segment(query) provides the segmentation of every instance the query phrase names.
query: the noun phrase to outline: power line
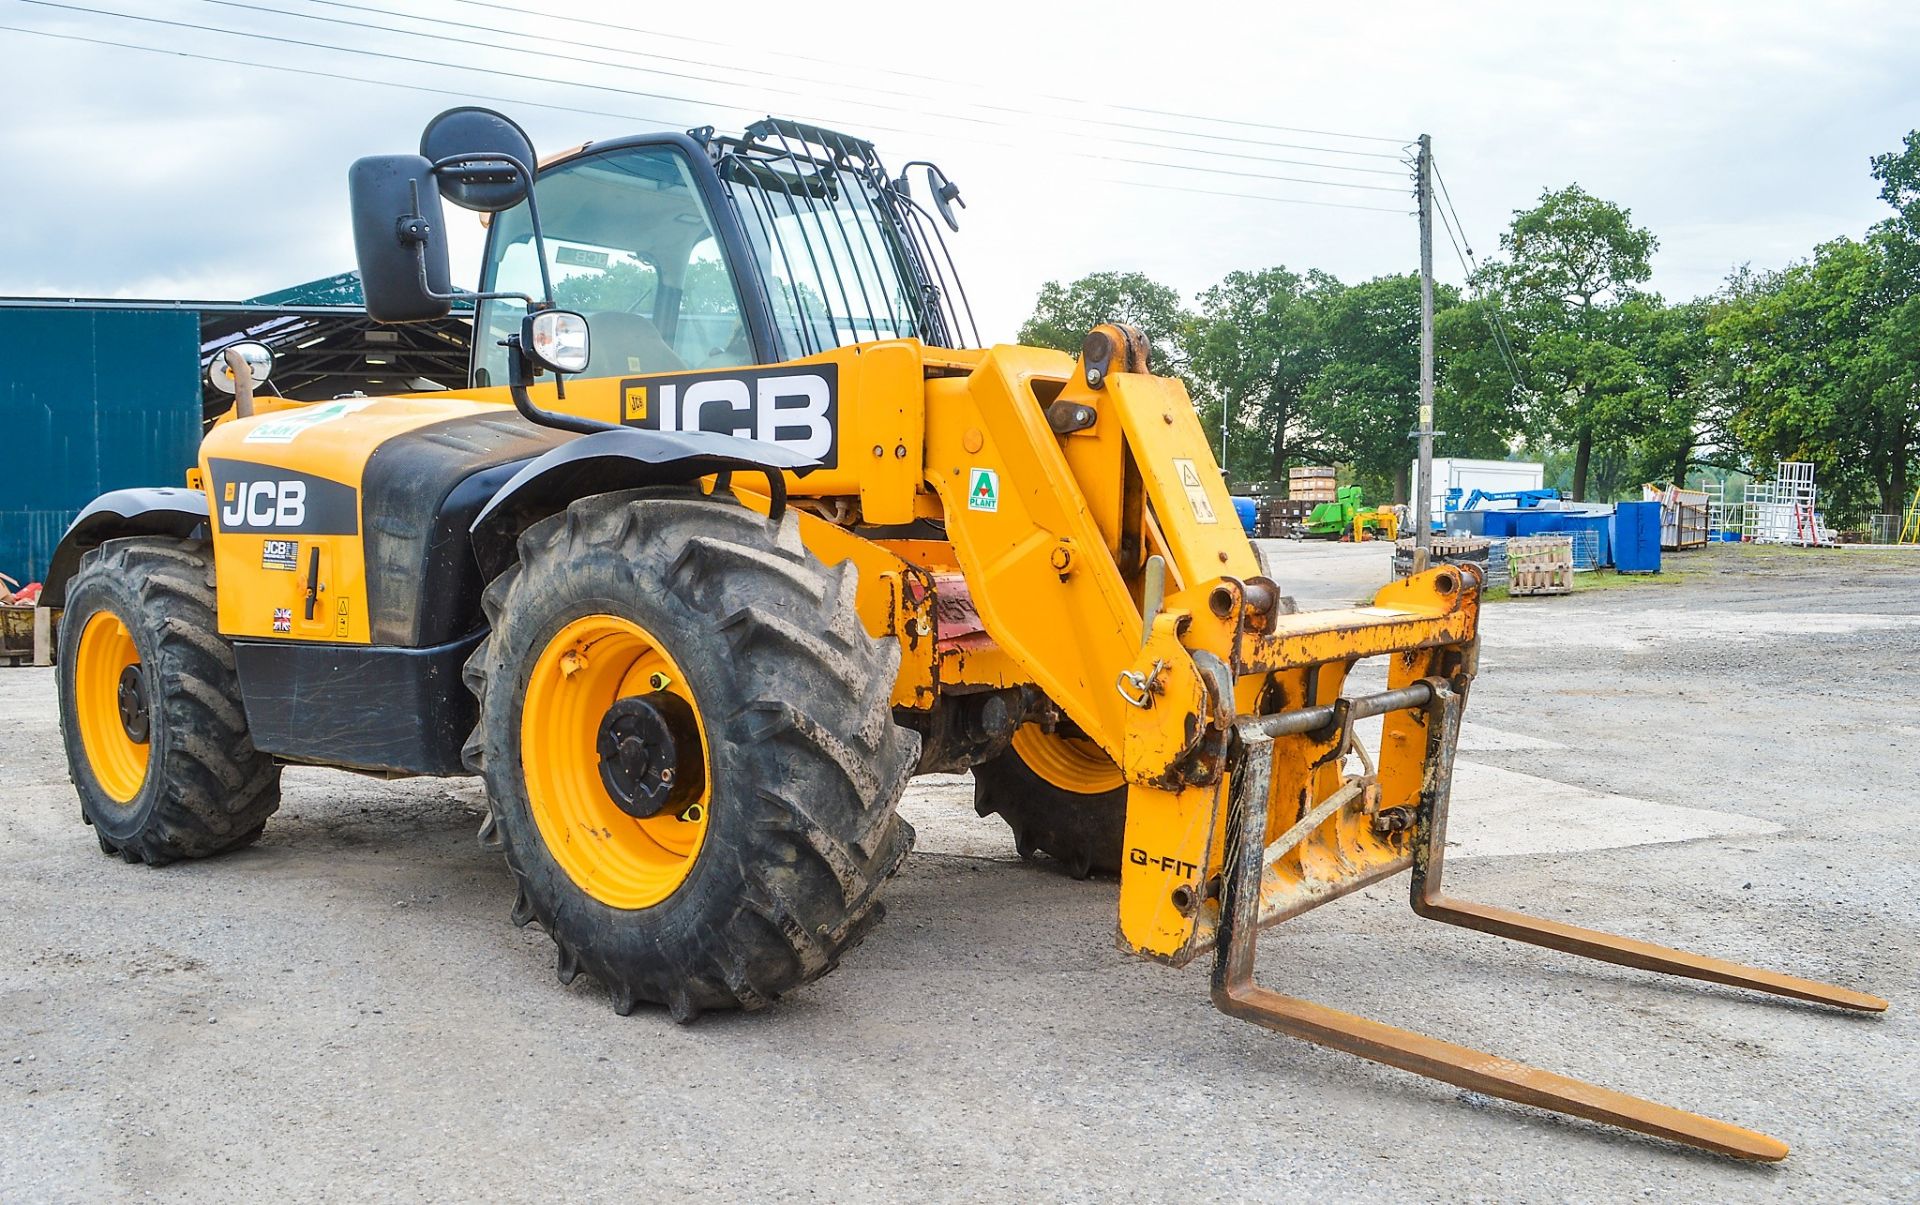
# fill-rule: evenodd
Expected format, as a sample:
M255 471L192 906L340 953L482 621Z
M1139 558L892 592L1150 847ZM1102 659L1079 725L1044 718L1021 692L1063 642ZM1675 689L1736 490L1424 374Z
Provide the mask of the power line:
M1183 120L1206 122L1298 134L1405 145L1405 138L1298 127L1118 104L1102 105L1081 98L1039 93L1037 98L1086 107L1103 108ZM775 51L778 56L849 70L872 72L938 85L978 88L972 81L866 63L854 63L792 51ZM588 26L642 36L688 42L733 51L736 46L716 40L559 13L541 15ZM454 0L476 7L526 15L524 7L487 0ZM1201 137L1218 137L1193 132L1134 126L1093 118L1072 118L1093 123ZM1385 153L1297 147L1334 153L1393 158L1399 157ZM997 107L978 102L983 107Z
M1528 392L1517 362L1517 356L1507 335L1498 306L1485 291L1475 286L1474 290L1477 302L1487 314L1497 353L1509 375L1516 390L1524 395ZM1456 256L1461 258L1463 271L1466 267L1466 258L1460 255L1459 243L1455 241L1453 228L1444 211L1439 211L1450 241L1455 243Z
M664 118L525 99L495 96L462 89L444 88L330 71L151 46L86 35L5 24L0 24L1 31L231 66L445 96L467 101L487 101L501 105L530 107L670 127L680 124ZM1399 213L1403 211L1387 208L1261 194L1233 193L1176 185L1114 179L1100 182L1129 187L1248 199L1272 203Z
M1124 185L1141 188L1174 191L1213 196L1257 200L1283 200L1289 203L1312 206L1397 214L1404 216L1411 211L1401 208L1290 198L1279 198L1256 194L1221 191L1174 185L1163 185L1140 181L1095 177L1098 182Z
M127 20L224 36L262 40L301 47L526 81L549 86L563 86L683 104L708 105L719 103L671 94L566 80L512 71L271 34L233 30L206 24L140 15L48 0L19 0L38 7ZM1064 154L1092 160L1247 179L1258 179L1354 190L1399 192L1397 187L1161 162L1065 149ZM913 130L870 124L866 128L914 137L924 136ZM988 142L983 144L1014 150L1028 149L1013 144ZM796 114L801 120L820 121L814 115ZM985 141L948 134L948 138L978 142Z
M1472 251L1464 233L1464 229L1435 163L1433 167L1436 181L1440 183L1444 207L1439 211L1443 225L1466 277L1466 283L1477 294L1481 305L1487 310L1496 346L1517 390L1525 391L1511 342L1507 337L1498 306L1489 301L1485 291L1475 282L1478 272L1477 261L1470 264Z
M848 87L923 102L911 108L850 96L840 102L888 112L918 114L993 128L1011 128L1013 123L959 113L928 111L924 102L940 99L921 94L694 59L669 56L617 46L597 47L581 41L475 23L401 13L375 5L351 3L346 0L303 0L308 4L427 23L437 28L428 32L286 10L240 0L200 0L213 5L413 37L423 37L497 51L498 44L444 34L448 27L575 48L603 49L624 56L685 66L706 67L775 80L809 82L844 89ZM1188 146L1101 134L1091 136L1118 144L1190 154L1301 166L1352 173L1397 175L1396 170ZM658 76L729 87L734 81L661 67L649 67L645 70ZM528 53L559 60L619 69L624 65L606 59L535 50ZM1080 123L1108 125L1121 129L1189 136L1186 132L1067 116L1043 115ZM1246 139L1229 139L1257 146L1325 151L1336 154L1354 153L1334 148L1316 148ZM1033 115L1015 107L972 101L958 103L1028 118ZM803 98L816 97L816 93L775 84L758 86L764 91ZM1369 157L1390 157L1366 151Z
M666 119L530 100L483 95L462 89L440 88L287 65L283 65L138 44L85 35L4 24L0 24L0 30L34 36L247 68L420 92L466 100L485 100L507 105L519 105L631 121L639 121L672 127L677 124Z
M1515 361L1502 335L1496 310L1473 283L1466 256L1461 250L1461 242L1456 236L1454 225L1448 218L1446 210L1436 209L1444 230L1463 270L1467 275L1469 287L1474 287L1477 302L1488 311L1490 331L1493 335L1496 349L1516 388L1522 388Z
M1464 224L1459 218L1446 183L1435 160L1432 166L1446 210L1451 216L1453 226L1459 229L1459 239L1465 250L1465 261L1462 266L1468 271L1468 281L1471 285L1480 272L1480 265L1465 234ZM1497 306L1489 308L1493 317L1497 335L1506 342L1509 362L1517 364L1517 357L1512 353L1512 338L1505 328L1504 321ZM1485 291L1475 285L1476 290L1485 296ZM1524 391L1524 384L1516 380Z
M1524 395L1528 392L1518 367L1517 358L1507 337L1499 308L1475 282L1478 271L1477 267L1468 265L1472 254L1470 245L1463 249L1466 239L1450 197L1434 163L1433 168L1436 181L1441 183L1441 194L1445 201L1444 207L1436 210L1470 286L1479 295L1477 299L1488 314L1496 348L1516 390ZM1456 238L1456 226L1461 228Z

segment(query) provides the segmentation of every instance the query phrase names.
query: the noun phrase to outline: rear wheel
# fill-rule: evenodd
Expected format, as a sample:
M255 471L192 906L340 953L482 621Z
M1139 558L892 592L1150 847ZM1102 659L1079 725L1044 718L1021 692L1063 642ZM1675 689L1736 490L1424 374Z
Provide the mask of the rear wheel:
M72 779L103 851L155 865L222 852L253 842L279 804L279 771L269 756L254 749L248 737L231 646L217 632L212 556L205 544L155 537L111 541L89 557L69 585L61 630L58 677L62 726Z
M1075 879L1085 879L1094 873L1117 874L1123 852L1127 787L1119 769L1097 744L1082 736L1050 732L1028 723L1017 730L1006 751L974 768L976 811L981 817L997 813L1011 826L1020 856L1030 860L1042 852L1060 861Z
M484 601L492 632L467 664L467 681L480 699L481 717L468 753L486 778L494 827L519 887L515 921L537 920L555 941L562 982L585 970L601 983L622 1014L641 1001L665 1004L680 1021L712 1008L756 1007L831 970L881 915L878 890L903 861L913 834L894 810L917 756L917 737L892 722L890 704L899 658L898 644L868 637L854 608L854 568L824 566L804 549L791 519L777 529L745 508L701 498L616 494L589 498L527 530L520 542L521 562L490 585Z

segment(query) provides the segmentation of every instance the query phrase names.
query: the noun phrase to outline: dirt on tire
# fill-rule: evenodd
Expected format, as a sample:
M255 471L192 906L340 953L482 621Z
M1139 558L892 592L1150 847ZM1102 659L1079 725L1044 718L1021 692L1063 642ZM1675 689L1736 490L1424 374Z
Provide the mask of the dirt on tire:
M58 676L61 720L71 778L81 799L83 819L94 827L102 851L154 866L224 852L253 843L280 802L280 769L270 756L255 749L248 734L232 646L218 633L213 556L205 542L148 536L110 541L88 556L69 585L60 636ZM105 608L124 622L137 650L150 702L149 763L138 794L123 804L105 793L90 764L80 735L75 696L76 649L88 619Z
M519 540L519 561L491 584L482 601L492 631L468 662L465 680L480 700L480 721L468 746L469 764L485 776L495 831L517 883L515 922L537 921L555 941L561 981L584 971L605 987L616 1010L626 1014L639 1002L659 1003L684 1022L706 1009L757 1008L833 969L881 917L880 888L903 864L913 833L895 809L917 759L918 737L892 720L891 699L900 654L896 642L872 639L861 626L854 603L855 569L849 562L829 568L806 551L793 517L776 526L744 507L699 495L636 492L592 496L530 527ZM708 746L710 795L705 839L684 881L657 905L630 909L612 908L578 886L547 849L531 809L520 754L522 704L536 657L562 626L590 612L621 615L665 640L697 703Z

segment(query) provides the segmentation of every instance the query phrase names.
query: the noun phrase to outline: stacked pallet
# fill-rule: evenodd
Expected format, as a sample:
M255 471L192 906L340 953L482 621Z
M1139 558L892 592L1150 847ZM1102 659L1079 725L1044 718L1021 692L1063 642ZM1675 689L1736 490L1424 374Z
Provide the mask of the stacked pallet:
M1450 533L1432 536L1429 545L1429 565L1436 567L1442 564L1471 564L1480 568L1484 577L1487 571L1492 542L1482 537ZM1397 539L1392 571L1396 577L1407 577L1413 570L1417 540L1411 537Z
M1509 594L1517 596L1563 594L1571 592L1573 583L1573 550L1571 537L1566 535L1543 535L1531 537L1517 537L1506 541Z
M43 606L0 604L0 664L16 666L27 664L42 666L51 665L55 626L58 613Z
M1301 538L1305 521L1315 503L1290 499L1268 499L1265 504L1260 522L1259 535L1263 538Z
M1315 504L1336 501L1336 475L1334 467L1320 466L1296 466L1289 469L1288 496L1290 500L1303 501Z

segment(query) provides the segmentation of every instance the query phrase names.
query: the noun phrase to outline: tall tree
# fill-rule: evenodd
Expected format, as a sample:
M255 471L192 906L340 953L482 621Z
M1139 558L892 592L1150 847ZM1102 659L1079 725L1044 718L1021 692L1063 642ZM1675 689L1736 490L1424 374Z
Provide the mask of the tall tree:
M1907 133L1900 150L1877 156L1871 162L1872 175L1881 185L1880 195L1896 212L1873 232L1873 239L1886 254L1889 277L1881 343L1882 370L1889 380L1883 402L1889 429L1903 429L1910 433L1920 424L1920 308L1920 129ZM1900 496L1882 504L1888 512L1903 510L1909 502L1920 447L1913 447L1906 462L1889 475L1889 485Z
M1871 161L1871 174L1880 184L1880 197L1896 210L1894 216L1884 222L1880 228L1893 240L1888 244L1897 271L1920 274L1920 130L1913 130L1905 136L1901 150L1876 156Z
M1235 271L1200 295L1200 310L1187 339L1189 369L1202 402L1202 413L1216 433L1223 416L1227 422L1228 466L1235 476L1284 479L1290 460L1325 459L1327 448L1318 438L1307 394L1329 357L1322 330L1322 311L1344 288L1334 277L1317 271L1301 276L1281 266L1258 271Z
M1327 358L1305 392L1319 428L1337 459L1352 464L1356 482L1372 497L1406 501L1409 491L1407 476L1413 449L1410 437L1418 422L1420 286L1417 274L1382 276L1326 295L1318 327ZM1459 303L1458 291L1442 283L1435 290L1435 313L1442 314Z
M1759 466L1783 459L1811 460L1840 512L1854 514L1867 507L1871 494L1882 511L1899 511L1905 501L1913 459L1920 446L1920 406L1894 343L1907 301L1888 288L1890 250L1882 237L1858 241L1842 238L1816 248L1813 258L1763 279L1757 288L1721 313L1710 329L1733 363L1741 401L1731 420L1732 431Z
M1505 458L1525 424L1526 381L1515 378L1519 367L1509 356L1516 354L1504 316L1496 326L1495 312L1504 313L1504 300L1496 293L1483 292L1479 298L1453 307L1435 309L1436 362L1436 455L1497 459Z
M1136 326L1144 333L1152 349L1155 371L1180 375L1185 371L1183 335L1190 318L1177 291L1138 272L1096 272L1065 285L1051 280L1042 287L1033 313L1018 331L1018 341L1027 346L1047 347L1078 354L1087 334L1100 323L1115 322Z
M1645 412L1630 347L1631 323L1617 321L1619 309L1651 275L1650 258L1658 243L1651 231L1633 224L1628 209L1593 196L1576 184L1544 193L1534 208L1518 212L1501 241L1503 257L1488 264L1486 275L1513 303L1530 376L1546 410L1535 418L1544 432L1572 443L1575 451L1572 491L1576 500L1585 497L1596 438L1620 439Z
M1625 307L1635 345L1633 349L1648 386L1640 395L1639 431L1633 441L1629 482L1666 480L1683 486L1704 442L1712 438L1710 424L1722 387L1707 324L1716 302L1708 298L1670 306L1650 298L1633 300Z

